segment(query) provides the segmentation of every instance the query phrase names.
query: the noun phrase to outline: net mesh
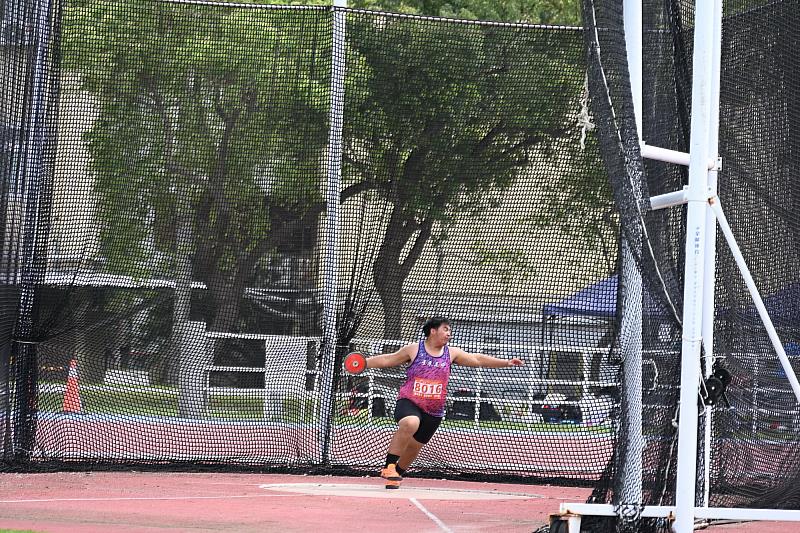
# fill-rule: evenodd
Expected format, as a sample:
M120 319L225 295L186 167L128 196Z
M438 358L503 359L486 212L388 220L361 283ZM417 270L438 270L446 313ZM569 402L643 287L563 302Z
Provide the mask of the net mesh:
M622 12L620 3L588 0L582 6L590 57L590 85L601 148L620 211L622 239L630 244L644 290L637 310L642 309L643 372L647 383L647 367L658 376L651 389L643 388L643 415L646 431L620 440L620 450L603 480L596 486L593 500L630 508L630 504L674 505L675 483L683 274L686 219L683 206L650 212L647 197L679 190L688 182L687 168L641 158L629 83ZM793 211L798 188L792 176L794 156L792 82L797 63L793 42L797 39L797 14L793 2L729 2L725 2L722 40L719 154L724 163L719 179L719 199L792 364L797 367L797 223ZM714 353L703 353L704 383L697 383L699 428L697 504L718 507L796 508L797 410L793 394L731 252L718 231L715 309ZM693 1L644 2L643 142L688 153L694 16ZM648 519L620 510L618 519L585 520L585 531L670 531L665 519ZM633 447L642 448L642 502L627 502L623 496L632 479L624 474L626 451ZM710 371L729 371L731 380L708 411L701 397ZM707 436L711 453L707 463L703 452ZM624 284L636 284L637 278L622 278ZM623 404L621 428L627 411ZM694 406L681 406L682 413Z
M63 3L3 3L0 102L3 240L0 328L0 393L3 469L185 465L371 471L381 465L394 428L393 411L404 368L372 370L355 377L342 371L343 356L352 350L374 356L420 340L420 325L431 315L446 315L454 325L453 344L475 352L526 360L518 369L455 368L448 391L446 419L412 468L419 475L460 475L595 484L591 501L615 504L620 519L583 520L588 531L666 531L667 521L640 518L641 505L674 503L685 221L683 208L651 211L648 197L681 189L688 177L681 167L641 159L630 94L621 7L614 2L583 0L585 29L471 22L346 9L177 2L68 0ZM792 2L726 2L720 120L720 199L791 359L798 354L797 274L792 95L797 21ZM698 408L701 442L710 426L711 460L699 457L698 495L709 489L708 505L792 508L796 501L798 410L728 248L717 246L716 329L713 363L733 376L712 410ZM644 141L686 152L689 138L693 7L678 1L645 3ZM641 498L632 493L632 457L640 451Z
M348 375L341 365L346 353L381 354L421 339L420 325L431 315L448 315L454 327L453 345L503 358L522 357L527 364L519 369L456 368L450 382L446 420L411 469L417 474L589 483L600 478L616 446L619 362L613 356L617 307L618 223L589 114L584 40L581 29L482 23L343 9L177 2L68 0L59 8L49 6L47 25L26 13L3 21L26 35L20 55L4 59L4 123L29 125L27 96L34 87L46 87L46 112L34 131L54 149L42 154L42 172L30 178L16 166L26 147L4 143L5 185L19 188L29 179L38 188L21 196L32 208L7 235L4 269L10 314L2 313L8 348L3 356L3 469L144 466L374 471L382 464L395 426L393 412L403 367ZM43 57L33 53L32 43L49 31L53 39ZM4 207L16 197L3 194Z

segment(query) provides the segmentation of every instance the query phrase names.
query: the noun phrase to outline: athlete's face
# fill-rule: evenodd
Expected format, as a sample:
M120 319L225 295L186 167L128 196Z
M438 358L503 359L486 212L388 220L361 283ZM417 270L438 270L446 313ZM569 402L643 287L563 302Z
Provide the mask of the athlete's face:
M444 345L448 343L451 337L452 332L450 324L442 324L439 328L431 329L430 340L437 345Z

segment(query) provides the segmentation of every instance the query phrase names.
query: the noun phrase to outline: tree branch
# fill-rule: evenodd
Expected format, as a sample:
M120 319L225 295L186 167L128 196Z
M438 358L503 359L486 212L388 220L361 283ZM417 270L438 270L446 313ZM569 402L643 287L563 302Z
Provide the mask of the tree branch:
M374 181L366 180L364 181L358 182L347 187L340 193L340 198L339 203L342 204L349 198L370 190L379 190L383 188L383 185ZM312 205L306 212L305 217L315 216L324 211L327 207L327 201L323 201Z
M427 219L419 225L419 232L411 249L406 257L400 266L403 278L404 280L408 275L423 251L424 246L431 235L433 224L433 219Z

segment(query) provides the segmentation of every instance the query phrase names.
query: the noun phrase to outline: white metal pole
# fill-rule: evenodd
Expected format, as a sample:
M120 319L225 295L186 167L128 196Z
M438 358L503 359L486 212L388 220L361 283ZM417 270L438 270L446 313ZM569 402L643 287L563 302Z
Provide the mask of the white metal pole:
M707 379L713 373L714 353L715 284L716 265L716 219L711 209L706 209L706 249L704 274L703 317L702 334L705 351L704 374ZM715 0L714 5L712 52L711 87L710 119L708 144L710 158L717 159L719 149L719 121L721 40L722 0ZM710 497L710 478L711 440L713 424L713 406L707 406L705 410L703 478L704 480L702 506L708 506ZM717 196L717 176L718 170L715 165L708 173L708 187L710 196Z
M798 403L800 403L800 385L782 344L753 279L750 271L743 257L722 209L718 202L712 200L711 207L719 223L721 230L727 241L753 300L759 315L763 322L765 327Z
M622 243L622 270L620 279L623 283L622 295L624 312L620 320L620 343L624 359L624 388L622 393L627 407L625 417L626 437L622 484L620 492L620 504L639 504L642 500L642 454L643 450L642 429L642 313L643 303L641 271L635 260L636 255L641 256L641 230L637 227L631 229ZM637 132L640 140L643 134L642 125L642 4L641 0L625 0L623 6L624 25L629 73ZM641 185L634 185L633 194L638 205L642 197Z
M711 84L714 26L714 3L706 0L697 0L695 7L691 133L686 235L682 355L676 491L676 517L673 526L674 533L692 533L694 529L696 490L698 410L698 387L700 376L700 351L702 338L706 227L708 203L708 160L712 82Z
M643 61L642 57L643 35L642 0L624 0L623 9L623 18L625 34L627 57L631 89L637 130L640 139L643 139L642 120L642 113Z
M640 150L643 158L651 159L685 166L689 166L689 154L684 152L649 145L644 141L640 141ZM717 162L716 158L708 160L708 170L716 168Z
M698 507L694 510L699 518L741 520L778 521L800 521L800 510L771 509L741 508ZM600 516L616 516L615 506L610 504L562 503L560 509L562 516L579 516L583 515ZM662 517L667 518L672 517L677 509L672 506L645 506L642 510L641 516L648 518Z
M323 434L320 445L320 455L323 463L329 463L331 417L333 413L335 360L337 346L338 254L339 212L343 142L342 135L344 110L346 43L345 39L346 23L345 13L335 8L346 7L346 0L333 0L333 23L330 110L330 125L327 160L327 180L326 203L327 208L326 231L326 257L323 292L324 296L324 316L323 341L324 351L322 361L321 413L320 422Z

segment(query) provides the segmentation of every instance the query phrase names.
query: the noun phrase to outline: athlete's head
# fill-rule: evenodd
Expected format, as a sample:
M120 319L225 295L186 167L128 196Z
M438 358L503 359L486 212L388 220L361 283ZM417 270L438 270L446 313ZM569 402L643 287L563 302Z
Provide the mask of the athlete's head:
M447 326L448 333L450 329L450 323L448 319L444 317L439 316L430 318L423 324L422 330L426 338L430 336L432 330L437 330L443 326Z

